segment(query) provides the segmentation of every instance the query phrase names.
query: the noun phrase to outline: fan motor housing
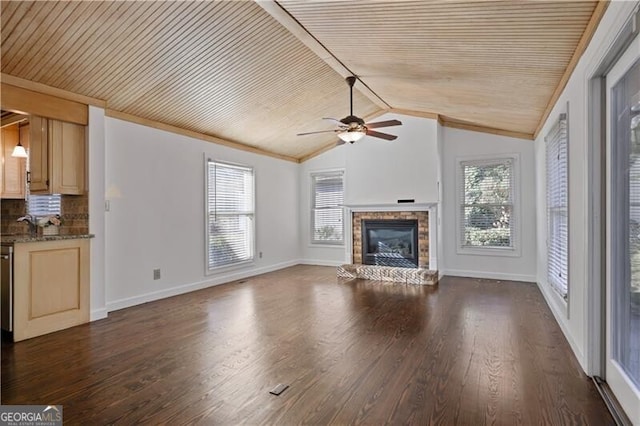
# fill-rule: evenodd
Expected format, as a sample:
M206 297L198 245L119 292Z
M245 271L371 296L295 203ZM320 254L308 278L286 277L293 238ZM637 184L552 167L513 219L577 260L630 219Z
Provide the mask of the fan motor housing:
M352 115L350 115L340 120L340 122L346 125L349 125L353 123L357 123L357 124L362 126L365 124L364 120L356 116Z

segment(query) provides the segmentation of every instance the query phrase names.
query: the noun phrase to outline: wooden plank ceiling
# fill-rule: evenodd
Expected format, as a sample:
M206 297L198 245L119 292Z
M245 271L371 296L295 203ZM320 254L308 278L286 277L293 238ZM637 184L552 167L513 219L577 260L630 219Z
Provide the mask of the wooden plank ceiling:
M595 8L596 2L485 1L467 2L442 1L382 2L360 1L336 2L297 0L283 0L279 3L304 27L392 107L411 110L434 112L458 121L464 121L488 127L528 134L534 134L541 116L570 60Z
M372 91L355 92L355 114L365 118L380 114L386 102L391 108L443 115L446 120L533 135L593 14L597 2L447 1L335 1L281 0L275 5L291 15L298 28L285 27L256 3L247 1L217 2L56 2L1 1L1 73L106 102L109 110L236 142L290 159L302 159L337 141L334 134L299 137L295 133L333 128L322 117L342 118L348 114L348 89L342 76L354 72ZM321 47L310 49L308 38Z

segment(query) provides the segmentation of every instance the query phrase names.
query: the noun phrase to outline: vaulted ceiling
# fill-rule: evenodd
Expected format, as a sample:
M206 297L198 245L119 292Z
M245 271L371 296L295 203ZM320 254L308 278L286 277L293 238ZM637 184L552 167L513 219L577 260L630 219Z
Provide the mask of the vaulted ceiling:
M334 125L322 117L340 118L349 114L349 95L344 76L358 75L354 100L354 113L369 120L387 111L437 118L447 125L533 137L602 15L605 5L597 2L495 1L329 1L283 0L254 2L250 1L207 2L87 1L45 2L1 1L1 68L3 81L27 87L32 82L105 102L108 115L162 124L235 142L259 151L298 162L335 144L335 133L296 137L299 132L330 129Z

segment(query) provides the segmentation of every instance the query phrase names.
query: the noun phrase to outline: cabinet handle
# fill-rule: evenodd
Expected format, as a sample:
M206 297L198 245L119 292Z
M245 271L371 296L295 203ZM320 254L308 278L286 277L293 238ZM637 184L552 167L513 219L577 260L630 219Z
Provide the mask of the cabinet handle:
M29 171L28 170L26 174L27 176L27 184L30 184L31 182L31 172Z

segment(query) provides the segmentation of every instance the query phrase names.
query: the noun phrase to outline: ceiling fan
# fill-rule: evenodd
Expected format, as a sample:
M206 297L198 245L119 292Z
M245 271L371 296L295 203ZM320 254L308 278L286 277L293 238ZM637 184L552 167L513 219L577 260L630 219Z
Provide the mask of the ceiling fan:
M336 133L340 139L336 145L341 145L347 142L352 143L356 142L366 135L379 138L390 141L395 140L397 136L372 130L371 129L401 125L401 121L397 120L392 120L370 123L365 123L363 119L353 115L353 87L356 80L356 76L350 76L345 79L350 88L350 115L340 120L332 118L323 118L338 123L338 128L333 130L329 130L301 133L298 136L332 132Z

